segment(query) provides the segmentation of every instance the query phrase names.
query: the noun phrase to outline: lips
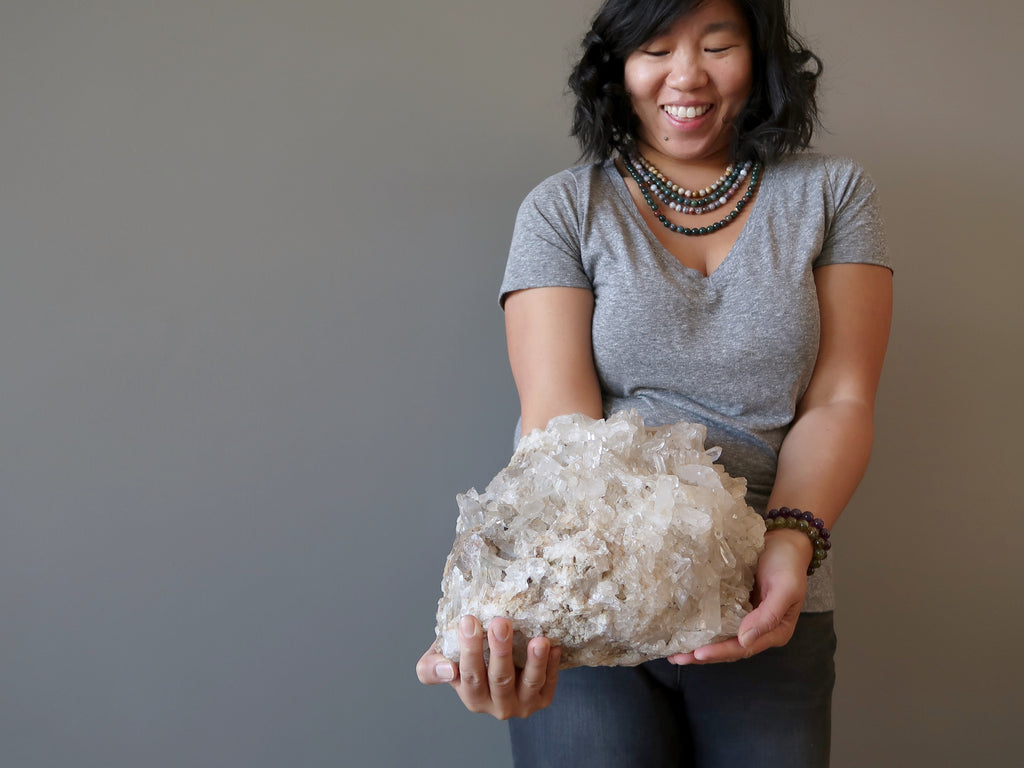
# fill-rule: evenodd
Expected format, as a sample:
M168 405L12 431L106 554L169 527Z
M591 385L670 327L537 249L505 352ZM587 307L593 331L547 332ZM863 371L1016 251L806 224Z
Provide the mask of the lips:
M662 108L667 114L678 119L693 119L701 116L707 113L711 108L710 104L695 106L684 106L664 105Z

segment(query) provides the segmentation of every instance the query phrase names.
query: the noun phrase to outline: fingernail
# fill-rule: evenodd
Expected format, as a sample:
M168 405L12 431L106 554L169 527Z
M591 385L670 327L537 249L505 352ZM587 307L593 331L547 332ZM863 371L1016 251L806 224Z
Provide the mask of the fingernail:
M533 645L532 650L533 654L536 658L540 659L544 657L547 651L546 643L542 642L538 642Z
M449 663L438 663L435 667L435 674L442 682L450 682L454 677L454 671L453 666Z
M472 617L466 616L461 619L460 624L460 629L463 636L468 639L473 639L476 635L476 622Z
M510 633L510 626L508 622L499 622L493 625L493 631L495 639L501 642L504 642L508 640Z
M747 647L757 640L760 633L755 627L747 630L739 637L739 641L742 646Z

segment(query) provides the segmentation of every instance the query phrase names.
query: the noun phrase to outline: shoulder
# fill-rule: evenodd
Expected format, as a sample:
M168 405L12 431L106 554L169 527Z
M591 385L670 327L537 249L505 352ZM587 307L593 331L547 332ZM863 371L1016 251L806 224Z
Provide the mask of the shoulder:
M516 220L501 290L501 302L512 291L537 287L577 287L591 289L591 283L583 263L585 225L594 196L604 194L600 189L604 185L610 186L610 180L601 181L606 175L602 164L575 166L548 177L529 192L520 207Z
M772 168L778 169L791 174L797 174L811 177L839 173L864 173L862 166L855 160L845 156L828 154L809 150L787 154L772 163Z
M792 206L795 213L805 215L803 226L820 227L823 245L820 254L814 261L815 267L836 263L870 263L892 268L888 256L882 216L879 208L876 184L861 164L851 158L811 152L802 152L786 156L772 166L775 182L782 190L785 204Z
M571 207L581 206L595 194L604 194L610 186L607 170L609 163L594 163L575 166L561 171L548 177L538 184L528 193L523 202L523 207L528 206L544 207L550 205L567 205Z
M528 193L519 208L516 220L516 231L553 228L566 232L581 233L588 213L596 205L600 205L614 193L607 163L596 163L572 167L550 176L541 182Z
M857 160L846 157L807 151L790 154L773 163L770 170L779 185L785 188L789 194L799 194L822 195L827 206L833 210L852 198L872 196L877 188L869 174Z

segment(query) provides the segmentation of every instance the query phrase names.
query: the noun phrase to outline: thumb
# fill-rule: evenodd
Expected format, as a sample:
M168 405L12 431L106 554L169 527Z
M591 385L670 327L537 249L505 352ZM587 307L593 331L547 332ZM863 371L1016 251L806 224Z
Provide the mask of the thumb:
M459 666L431 649L420 658L416 666L417 676L420 682L427 685L434 685L444 683L454 683L459 675Z
M772 595L766 595L762 602L742 620L738 633L738 639L741 646L746 649L751 649L758 640L772 633L781 626L790 606L788 601L784 598L780 599Z

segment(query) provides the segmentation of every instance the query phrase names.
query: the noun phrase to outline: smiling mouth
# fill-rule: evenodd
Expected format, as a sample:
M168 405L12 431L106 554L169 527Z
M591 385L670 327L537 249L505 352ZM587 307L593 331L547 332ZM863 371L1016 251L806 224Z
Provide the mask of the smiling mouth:
M691 106L687 107L666 105L661 108L667 113L676 118L680 118L691 119L699 117L705 114L711 109L711 105Z

